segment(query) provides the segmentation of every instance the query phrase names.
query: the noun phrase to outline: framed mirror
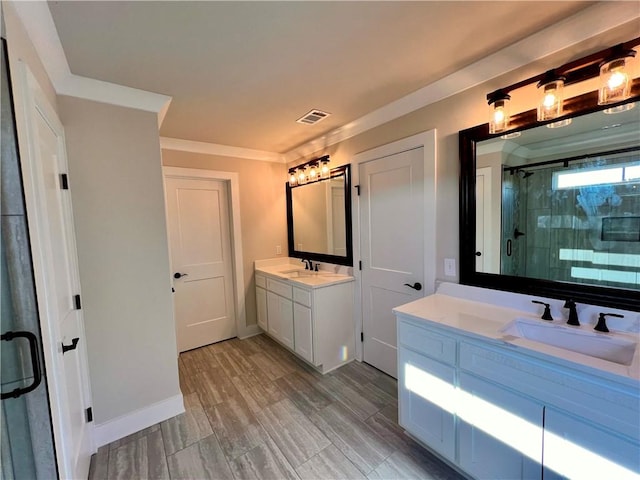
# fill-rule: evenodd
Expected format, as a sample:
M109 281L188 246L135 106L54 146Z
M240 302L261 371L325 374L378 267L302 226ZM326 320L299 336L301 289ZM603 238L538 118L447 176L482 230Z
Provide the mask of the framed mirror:
M490 135L487 123L459 133L461 170L460 185L460 281L464 284L581 302L636 311L640 311L640 97L636 79L633 97L623 104L636 107L614 114L605 114L605 107L597 107L597 91L567 100L563 119L571 123L561 128L549 128L551 122L536 122L536 111L524 112L512 120L513 129L503 134Z
M286 185L288 240L289 257L298 258L349 266L353 265L351 218L351 192L350 165L345 165L331 169L329 178L294 186Z

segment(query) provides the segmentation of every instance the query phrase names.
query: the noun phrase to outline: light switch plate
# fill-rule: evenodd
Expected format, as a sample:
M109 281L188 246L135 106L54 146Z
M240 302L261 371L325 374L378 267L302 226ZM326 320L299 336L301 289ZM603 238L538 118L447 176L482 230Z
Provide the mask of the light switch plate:
M456 263L455 259L451 258L445 258L444 261L444 272L445 276L449 276L454 277L456 276Z

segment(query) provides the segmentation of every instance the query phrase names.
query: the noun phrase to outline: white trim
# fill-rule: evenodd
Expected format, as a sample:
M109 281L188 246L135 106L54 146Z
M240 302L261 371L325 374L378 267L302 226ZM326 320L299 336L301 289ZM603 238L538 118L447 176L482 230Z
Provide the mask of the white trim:
M101 424L95 424L95 440L97 448L103 446L173 417L185 412L182 393L174 396L126 414Z
M433 129L355 155L351 162L352 185L358 185L360 181L359 176L359 164L417 148L423 148L424 162L424 267L424 296L434 293L436 276L436 218L437 152L436 145L437 131ZM358 268L354 268L355 285L354 292L354 324L356 339L360 338L363 327L362 296L362 283L361 272ZM359 197L352 194L352 222L354 263L361 258L360 244L361 236L359 220L360 214ZM356 359L362 361L363 356L362 347L362 342L356 342Z
M159 113L159 124L161 124L172 97L76 75L71 73L59 36L46 1L11 1L17 15L24 26L49 77L55 89L57 94L77 97L104 103Z
M635 2L616 2L615 8L608 2L601 2L517 42L462 69L359 118L322 136L285 153L287 163L294 161L298 158L301 151L318 151L429 105L454 95L548 56L640 17L640 10ZM478 105L483 104L480 98Z
M228 182L231 207L230 215L232 225L233 263L235 286L235 302L237 334L240 339L255 334L255 328L246 324L244 269L240 207L239 176L238 172L229 172L177 167L166 167L162 167L163 178L204 179L214 179Z
M281 163L285 163L284 157L278 153L271 152L211 143L195 141L166 137L160 137L160 144L162 149L212 155L218 155L222 156Z

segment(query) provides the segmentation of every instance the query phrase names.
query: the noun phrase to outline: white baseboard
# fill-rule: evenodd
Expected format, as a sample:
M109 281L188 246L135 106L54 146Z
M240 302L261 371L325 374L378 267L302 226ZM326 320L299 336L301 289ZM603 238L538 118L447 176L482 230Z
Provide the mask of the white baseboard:
M95 425L94 436L96 448L100 447L139 431L184 412L183 394L179 394L164 400L153 404L146 407L121 416L103 423Z

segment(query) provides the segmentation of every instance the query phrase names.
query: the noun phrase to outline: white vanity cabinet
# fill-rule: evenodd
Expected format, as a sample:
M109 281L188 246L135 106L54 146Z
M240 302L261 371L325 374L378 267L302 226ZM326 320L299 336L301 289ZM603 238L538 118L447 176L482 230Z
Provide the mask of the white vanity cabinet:
M287 347L293 350L294 346L294 337L293 316L292 289L290 285L267 277L267 305L268 333Z
M355 350L355 340L353 324L353 282L351 278L347 281L343 280L344 276L336 281L337 276L327 277L328 281L322 282L322 275L310 277L314 279L314 285L307 285L301 282L292 282L256 271L256 292L258 325L269 335L322 372L326 373L353 359Z
M531 355L525 350L497 341L485 340L451 328L439 327L437 322L424 321L398 313L399 423L408 432L460 470L474 478L541 479L560 478L640 478L640 393L637 383L574 368L568 363L547 355Z

